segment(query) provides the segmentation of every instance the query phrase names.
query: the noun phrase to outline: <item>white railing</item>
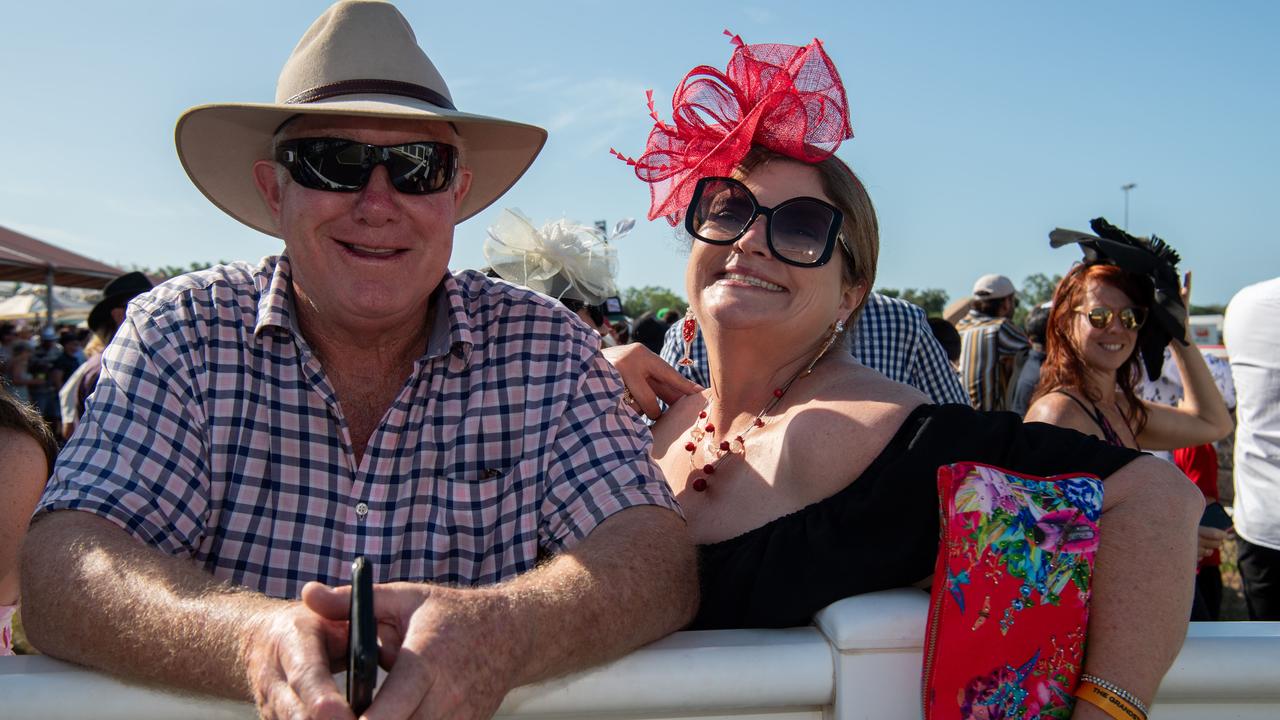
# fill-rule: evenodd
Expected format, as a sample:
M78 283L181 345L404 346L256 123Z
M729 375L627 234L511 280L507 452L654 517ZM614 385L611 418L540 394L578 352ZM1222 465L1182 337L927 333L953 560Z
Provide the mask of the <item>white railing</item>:
M623 720L700 718L852 720L919 717L919 668L928 596L917 590L898 590L846 599L820 612L812 627L773 631L745 630L677 633L610 664L578 674L514 691L502 706L500 716L541 720L559 717ZM1180 655L1162 685L1152 713L1153 720L1280 718L1280 623L1194 623ZM179 695L131 685L44 656L0 658L0 718L85 718L144 720L152 718L253 718L253 707L240 703Z

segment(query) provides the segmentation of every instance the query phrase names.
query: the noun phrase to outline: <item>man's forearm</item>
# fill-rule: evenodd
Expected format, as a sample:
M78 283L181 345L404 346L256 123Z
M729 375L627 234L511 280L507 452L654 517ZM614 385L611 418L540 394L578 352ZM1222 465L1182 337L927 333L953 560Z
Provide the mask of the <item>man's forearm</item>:
M605 521L573 551L560 555L537 570L491 589L509 609L503 617L518 673L514 685L539 681L604 662L683 627L692 619L697 607L697 582L693 548L683 521L672 512L654 506L624 510Z
M24 626L30 640L42 652L128 678L237 698L250 697L243 669L243 641L250 629L263 621L267 611L285 603L223 584L187 561L169 556L143 545L106 520L78 511L58 511L43 517L33 525L24 546L22 568Z

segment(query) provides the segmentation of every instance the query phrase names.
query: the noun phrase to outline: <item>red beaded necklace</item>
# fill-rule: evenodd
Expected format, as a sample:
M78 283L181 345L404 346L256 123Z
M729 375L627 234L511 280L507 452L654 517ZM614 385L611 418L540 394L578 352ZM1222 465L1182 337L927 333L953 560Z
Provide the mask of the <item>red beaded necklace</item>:
M704 492L708 486L707 478L713 475L724 460L735 454L742 455L745 451L745 439L752 431L765 425L765 415L776 407L796 380L810 375L814 367L835 341L844 327L844 322L839 322L809 364L790 378L785 384L773 390L771 399L742 433L716 443L715 438L715 424L706 421L713 402L710 397L689 430L689 439L683 447L689 454L690 467L694 469L695 476L689 485L697 492ZM699 470L695 457L700 445L704 450L704 455L715 458L700 467L701 475L696 474Z

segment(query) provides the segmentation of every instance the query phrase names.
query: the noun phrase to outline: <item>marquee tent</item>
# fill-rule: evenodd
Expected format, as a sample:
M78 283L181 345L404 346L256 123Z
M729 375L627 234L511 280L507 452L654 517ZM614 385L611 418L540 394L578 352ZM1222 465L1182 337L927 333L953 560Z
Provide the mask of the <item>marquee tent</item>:
M120 269L0 226L0 279L33 283L44 283L47 294L53 294L54 286L101 289L113 278L124 273ZM55 295L55 308L45 307L46 323L53 324L57 301Z

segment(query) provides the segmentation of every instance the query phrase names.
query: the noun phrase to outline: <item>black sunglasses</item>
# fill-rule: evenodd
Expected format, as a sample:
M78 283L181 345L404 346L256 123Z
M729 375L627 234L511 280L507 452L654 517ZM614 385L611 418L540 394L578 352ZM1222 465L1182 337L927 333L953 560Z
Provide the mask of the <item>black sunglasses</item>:
M307 189L335 192L357 192L364 188L377 165L385 165L392 185L401 193L419 195L441 192L450 186L457 171L458 155L456 147L442 142L424 141L385 146L372 145L341 138L304 138L282 141L277 149L276 160L288 169L293 180Z
M762 206L746 186L734 179L722 177L706 177L698 181L686 215L685 226L690 235L709 244L728 245L742 237L759 216L765 216L767 244L773 256L787 264L803 267L819 267L830 261L837 240L852 259L852 255L841 232L843 213L831 204L813 197L798 197L789 199L772 208Z

